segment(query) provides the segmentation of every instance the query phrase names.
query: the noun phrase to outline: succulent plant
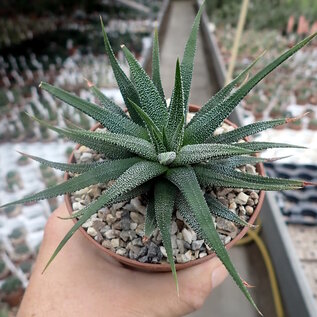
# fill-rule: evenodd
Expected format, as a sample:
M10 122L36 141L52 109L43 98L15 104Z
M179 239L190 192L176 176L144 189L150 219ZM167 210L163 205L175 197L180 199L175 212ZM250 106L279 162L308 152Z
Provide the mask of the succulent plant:
M305 39L273 61L236 89L236 85L244 79L256 61L240 74L229 84L214 95L187 124L188 104L197 36L202 10L202 6L196 17L181 61L176 61L175 83L169 107L167 105L160 78L158 32L154 31L152 67L152 80L146 73L128 49L121 46L130 68L131 79L129 79L120 67L114 55L101 20L106 51L128 112L125 112L93 85L89 84L91 90L100 102L101 106L89 102L61 89L42 82L39 86L59 99L93 118L106 128L104 132L87 131L76 127L68 128L58 128L37 119L40 123L61 135L106 156L107 160L85 164L67 164L48 161L38 157L27 155L31 158L45 165L78 175L62 183L25 198L5 205L5 206L50 198L82 189L93 184L104 183L115 180L109 188L96 200L67 219L75 217L79 219L60 243L46 265L45 270L78 228L95 213L103 207L147 193L149 199L146 212L145 229L145 236L149 237L157 226L160 230L171 268L177 285L177 276L173 256L169 229L173 212L177 208L185 220L217 255L248 300L256 307L244 283L235 269L216 231L212 215L224 218L243 226L249 226L248 224L214 198L205 199L202 188L215 186L263 190L275 190L296 189L306 186L305 182L252 175L237 171L236 167L247 164L255 164L264 160L253 155L257 152L274 147L298 147L282 143L256 142L239 142L242 138L285 123L288 119L281 119L254 123L217 136L213 133L255 85L278 66L311 40L316 34Z
M22 288L22 282L17 277L13 276L9 277L8 277L3 284L2 283L1 290L6 294L10 294L16 291L17 291Z

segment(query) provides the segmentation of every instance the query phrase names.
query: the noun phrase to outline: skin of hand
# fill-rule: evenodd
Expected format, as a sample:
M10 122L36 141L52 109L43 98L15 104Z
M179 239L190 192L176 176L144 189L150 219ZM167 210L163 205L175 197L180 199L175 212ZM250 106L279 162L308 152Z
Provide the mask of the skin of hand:
M17 317L24 317L66 317L80 316L108 317L126 317L131 316L138 317L183 316L200 308L211 291L224 281L227 275L227 271L217 257L200 264L178 272L180 295L177 295L174 281L171 273L148 273L132 270L123 266L113 259L107 259L98 252L80 232L76 232L42 275L42 271L56 247L73 224L73 220L62 220L57 217L69 216L64 204L52 213L45 228L43 241L33 270L29 285L23 298Z

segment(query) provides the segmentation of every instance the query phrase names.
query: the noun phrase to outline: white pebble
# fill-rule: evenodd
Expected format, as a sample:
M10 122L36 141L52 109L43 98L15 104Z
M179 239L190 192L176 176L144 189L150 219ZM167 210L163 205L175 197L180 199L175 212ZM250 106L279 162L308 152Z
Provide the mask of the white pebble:
M236 198L235 197L235 201L237 204L244 205L247 203L249 196L244 193L245 192L240 192Z
M182 232L184 240L190 244L191 244L193 236L192 238L192 236L191 232L185 228L183 228Z
M89 227L87 230L87 232L90 236L95 237L98 233L93 227Z

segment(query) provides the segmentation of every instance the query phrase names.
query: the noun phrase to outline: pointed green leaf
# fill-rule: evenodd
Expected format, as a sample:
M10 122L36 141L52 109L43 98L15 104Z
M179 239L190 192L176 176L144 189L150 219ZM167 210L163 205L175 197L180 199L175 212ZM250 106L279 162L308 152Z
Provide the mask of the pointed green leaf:
M132 165L140 161L140 158L135 157L126 159L114 161L106 161L92 169L87 171L80 175L55 186L51 187L37 193L11 203L1 206L2 207L19 204L46 199L59 196L67 193L71 193L82 189L95 184L102 183L106 183L111 180L115 179L119 176Z
M261 157L242 155L244 156L236 156L228 158L222 159L217 160L219 159L212 160L206 163L205 165L210 166L222 166L220 165L227 166L233 168L240 166L246 165L247 164L254 165L258 163L270 161L270 159L262 158Z
M294 148L305 149L305 147L301 146L283 143L265 142L259 142L253 141L255 142L251 142L235 143L232 145L237 146L240 148L247 149L256 152L264 150L271 148Z
M116 134L107 131L101 132L96 132L83 130L79 130L63 129L52 126L41 120L34 118L37 121L48 128L81 144L90 143L87 140L91 142L94 146L96 143L96 146L102 149L102 153L104 153L107 145L115 145L116 149L121 147L129 151L147 159L156 161L157 157L154 146L148 141L131 136L126 135ZM109 154L105 153L107 155Z
M258 57L244 70L233 80L227 85L221 89L210 99L208 101L194 116L188 124L188 126L194 123L197 119L201 118L204 114L208 112L215 106L220 103L224 101L225 99L230 93L237 84L248 75L249 72L257 62L264 54L266 52L264 52Z
M144 235L149 238L152 234L155 229L157 228L157 224L155 216L154 197L151 197L148 202L145 219Z
M162 238L163 244L166 250L168 261L169 261L176 285L177 293L179 293L177 276L176 269L173 256L173 250L171 240L170 230L172 218L172 214L174 210L174 205L176 194L176 188L172 184L165 180L159 180L155 185L154 191L155 203L155 216Z
M151 118L137 105L132 101L130 99L131 106L133 107L140 117L144 122L146 126L150 136L153 144L154 144L156 149L158 152L162 152L166 151L166 149L163 142L163 138L162 134Z
M137 92L134 86L119 65L115 57L105 30L102 19L101 20L102 32L103 32L105 48L107 54L109 58L112 69L118 85L126 106L131 117L134 122L142 125L143 123L130 105L128 99L128 98L132 100L137 104L139 104L140 100Z
M78 163L69 164L65 163L54 162L43 159L39 157L20 152L18 152L22 155L38 162L46 166L52 167L52 168L67 172L78 173L82 173L91 170L100 165L104 163L104 162L83 163L82 164Z
M250 303L258 310L258 309L247 289L233 265L226 250L221 241L215 227L207 204L203 196L202 191L196 177L193 169L189 167L183 167L181 168L170 169L166 174L166 178L178 187L190 209L191 213L190 215L184 214L186 221L198 235L204 239L206 244L214 250L216 254L225 266L232 277Z
M185 121L186 123L186 119L188 110L188 103L190 91L192 77L194 60L196 48L196 44L199 27L202 11L203 13L204 2L200 8L195 18L190 35L185 47L183 58L181 64L181 76L183 80L184 98L185 112L184 110Z
M241 226L253 227L253 226L249 224L235 213L223 205L219 200L214 197L210 195L205 194L205 196L204 196L211 213L215 216L223 218L227 220L235 223Z
M166 122L167 118L167 109L165 104L161 96L151 80L142 67L134 57L132 53L124 46L122 48L129 65L132 78L137 90L140 99L139 103L131 99L136 104L141 106L142 110L144 110L153 121L158 128L162 129Z
M128 117L126 113L125 113L121 107L116 104L109 98L100 91L96 86L89 82L89 87L92 92L97 99L98 99L100 103L103 107L108 109L114 113L121 115L123 117L129 118Z
M258 190L265 190L269 191L298 189L303 187L304 183L301 181L285 179L273 178L265 177L258 175L254 175L238 172L232 169L219 166L210 168L204 167L200 165L194 167L195 172L199 181L202 186L214 186L230 188L240 188Z
M177 59L175 75L175 82L169 110L168 120L164 130L166 136L166 140L170 142L167 145L169 150L177 152L182 142L184 129L183 129L185 118L184 98L183 93L183 88L179 60ZM181 130L179 125L181 124ZM177 127L177 129L174 128Z
M187 145L181 148L176 158L172 164L174 166L184 165L198 163L213 158L220 158L227 157L244 154L252 153L252 151L235 146L224 144L195 144L191 145Z
M265 130L287 123L285 119L275 119L277 120L263 121L257 122L241 127L239 127L231 131L218 135L215 136L213 135L206 140L206 142L211 143L224 143L228 144L230 143L237 142L240 140L244 139L245 137L253 135Z
M100 198L92 203L88 206L84 208L83 215L80 219L72 228L66 235L58 246L49 260L44 270L45 271L49 265L63 247L76 231L76 230L80 228L83 223L90 218L90 216L96 212L101 208L122 195L127 193L131 190L157 176L164 173L167 169L158 163L146 161L142 161L133 165L129 168L115 181L111 187L106 190Z
M158 33L157 28L155 28L154 33L153 41L152 60L152 80L163 100L166 106L166 104L164 92L162 86L160 74L159 45Z
M111 132L115 133L131 135L143 138L148 140L148 136L146 130L128 118L121 115L113 112L107 108L102 108L99 106L82 99L68 92L44 82L41 82L40 87L59 99L86 114L102 124L106 128Z
M203 115L192 124L185 129L184 142L185 144L200 143L204 142L221 124L230 114L243 98L248 94L251 89L278 66L304 46L310 42L317 34L317 32L297 44L276 59L256 74L230 96L222 102L213 107L212 109Z

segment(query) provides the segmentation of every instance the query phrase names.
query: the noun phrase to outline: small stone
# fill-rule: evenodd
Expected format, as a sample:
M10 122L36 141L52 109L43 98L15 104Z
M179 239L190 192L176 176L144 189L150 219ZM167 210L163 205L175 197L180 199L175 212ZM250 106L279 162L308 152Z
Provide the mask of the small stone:
M138 257L138 261L142 263L144 263L148 262L148 256L147 255L139 258Z
M130 236L128 231L121 231L120 236L121 239L126 242L129 240L129 236Z
M87 162L92 161L92 153L85 152L83 153L82 154L80 158L80 161L83 162Z
M132 230L131 225L131 221L129 217L123 217L123 215L120 221L121 227L122 230L126 231L130 230L130 227ZM135 226L134 230L136 228Z
M185 249L190 250L191 250L191 244L190 244L186 241L184 241L184 245Z
M129 238L131 241L135 239L136 237L137 239L137 235L135 231L131 230L128 231L129 237Z
M181 232L178 232L176 235L177 239L183 240L183 236Z
M148 248L145 246L141 248L139 253L138 257L142 257L146 255L148 251Z
M197 259L199 256L199 252L201 251L197 250L196 250L194 254L194 259Z
M190 261L192 256L192 252L190 250L188 251L184 254L177 254L176 259L178 263L185 263Z
M227 195L227 199L230 201L233 199L235 199L236 195L235 193L231 192Z
M179 211L177 209L176 214L176 218L182 221L184 220Z
M245 192L240 192L236 198L235 197L235 202L240 205L245 205L247 203L249 196L244 193Z
M247 202L247 205L252 206L250 207L254 206L255 203L254 202L252 198L250 196Z
M105 223L102 221L98 219L96 219L95 221L94 219L92 226L95 230L99 231L101 229L105 226Z
M254 199L258 199L259 197L257 193L253 191L250 193L250 197L254 200Z
M244 206L239 206L239 213L243 215L247 214L246 213L246 210Z
M112 226L113 229L120 230L122 229L121 224L121 222L120 221L116 221Z
M79 210L84 209L82 208L86 207L79 202L75 202L72 204L73 210L77 210L75 211Z
M90 236L95 237L98 233L93 227L89 227L87 230L87 232Z
M112 229L108 230L106 233L105 231L104 237L106 237L108 239L112 239L116 237L115 231Z
M160 249L155 243L151 242L150 243L148 247L148 252L147 254L149 258L153 258L158 256L161 252Z
M245 167L246 167L246 172L250 174L257 174L256 169L256 167L252 165L247 164Z
M172 235L171 237L171 241L172 247L173 249L177 249L177 239L176 235Z
M189 229L189 230L192 235L192 241L197 240L197 235L195 231L190 228Z
M237 207L237 204L235 202L231 202L233 203L230 203L229 208L230 210L235 211Z
M105 225L104 227L100 229L100 233L103 235L109 230L112 228L108 225Z
M115 214L116 219L121 219L122 213L122 211L117 211Z
M114 223L114 221L115 223L117 219L111 214L107 214L106 218L106 222L110 225Z
M116 254L123 256L127 253L126 249L122 248L120 248L116 250Z
M132 223L134 222L130 223L130 228L131 230L135 230L137 227L137 223Z
M137 238L133 240L132 241L132 245L137 246L143 246L143 244L141 238Z
M179 251L181 254L185 253L184 241L180 239L178 239L176 240L177 246L177 247Z
M170 230L170 234L173 235L177 233L178 229L177 223L174 221L172 221L172 224Z
M100 188L97 186L93 186L93 187L89 189L87 193L92 197L95 198L100 196L101 192Z
M112 239L111 242L112 247L115 248L119 247L119 242L120 242L118 238L114 239Z
M110 210L107 208L102 208L104 209L100 209L97 214L98 214L98 219L99 217L102 221L106 221L106 217L109 212L110 214Z
M125 204L125 202L121 202L119 203L113 204L112 207L113 210L120 210Z
M96 242L100 243L104 240L102 234L99 232L96 233L98 234L94 237L95 241L98 241Z
M202 252L199 254L199 258L202 258L208 255L207 254L206 252Z
M83 153L88 152L91 150L85 146L80 146L78 150L79 153Z
M139 256L141 248L137 246L131 246L129 254L129 257L133 259L137 259L140 255ZM131 255L130 253L131 251Z
M143 215L147 214L146 213L146 207L142 205L140 200L137 196L136 198L131 199L130 203L134 210L135 211L136 211L142 214Z
M160 250L163 255L163 256L167 258L167 253L165 247L161 246L160 246Z
M183 237L186 242L190 244L191 244L192 240L192 235L190 231L185 228L182 230Z
M135 232L138 236L143 237L144 235L144 228L140 227L137 227L135 230Z
M204 242L204 240L195 240L197 241L193 241L192 244L192 250L193 250L195 251L200 249Z
M138 224L144 223L144 216L140 214L135 212L131 212L130 215L131 218L133 222L137 223Z
M254 210L253 209L252 207L248 205L248 206L245 207L246 213L246 214L250 216L251 215L252 215Z
M110 240L105 240L102 242L102 246L108 249L112 249L112 245Z
M225 196L233 190L232 188L224 188L216 193L218 194L216 195L224 197Z
M233 223L227 220L220 218L218 218L217 224L217 228L228 232L235 232L237 228L236 227Z
M86 229L90 227L92 227L93 223L94 222L90 219L89 219L84 223L83 222L82 227Z

